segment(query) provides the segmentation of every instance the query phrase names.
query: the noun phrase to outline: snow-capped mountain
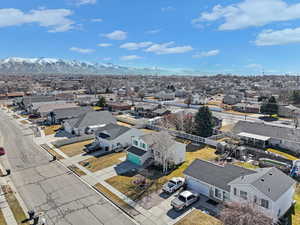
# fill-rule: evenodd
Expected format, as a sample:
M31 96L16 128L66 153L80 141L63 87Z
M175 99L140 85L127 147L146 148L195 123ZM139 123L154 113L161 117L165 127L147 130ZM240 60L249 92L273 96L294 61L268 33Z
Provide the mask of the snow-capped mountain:
M118 75L127 74L131 75L144 74L146 75L159 73L160 74L172 74L166 70L159 70L148 68L138 68L121 66L109 63L104 64L98 63L94 63L84 62L73 60L67 60L52 58L25 58L12 57L0 60L0 74L93 74L114 75Z

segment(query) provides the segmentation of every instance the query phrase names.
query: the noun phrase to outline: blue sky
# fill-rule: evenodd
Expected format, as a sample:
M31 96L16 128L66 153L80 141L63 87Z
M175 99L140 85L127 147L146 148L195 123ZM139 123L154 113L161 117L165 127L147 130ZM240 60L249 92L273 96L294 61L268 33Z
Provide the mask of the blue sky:
M187 69L208 73L261 74L263 70L269 74L299 73L300 35L300 2L293 0L229 0L225 1L215 0L158 0L152 1L144 0L34 0L2 0L0 4L0 27L1 31L0 40L0 59L13 56L20 57L44 57L72 59L95 62L111 63L130 66L143 67L157 67L175 70Z

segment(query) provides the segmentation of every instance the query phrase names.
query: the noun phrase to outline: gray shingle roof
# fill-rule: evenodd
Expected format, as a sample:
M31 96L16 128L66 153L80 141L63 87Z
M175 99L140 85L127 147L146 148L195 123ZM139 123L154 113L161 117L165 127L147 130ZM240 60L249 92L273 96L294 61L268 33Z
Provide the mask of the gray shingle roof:
M88 111L93 111L92 107L72 107L74 108L57 109L53 110L54 114L55 112L55 117L57 120L61 119L65 119L76 118L82 114Z
M293 179L286 175L281 171L274 167L270 168L256 169L257 173L244 176L244 177L237 178L230 183L233 183L250 184L256 188L258 190L274 201L275 201L285 193L290 187L296 183Z
M110 112L106 111L89 111L82 114L77 118L67 120L72 127L77 128L85 128L89 126L105 124L114 123L116 123L116 119L114 118Z
M210 162L198 159L197 159L192 162L192 163L184 172L185 175L187 175L204 182L215 186L221 189L225 190L229 192L231 187L227 184L230 182L241 176L246 175L252 174L256 173L256 171L247 169L229 164L224 165L226 166L221 166Z
M236 125L234 126L233 131L233 132L237 134L243 132L245 132L260 135L271 137L279 139L283 139L292 141L296 142L300 142L300 129L294 129L285 127L281 127L262 123L251 122L245 121L238 121Z
M104 127L99 128L95 133L97 137L98 136L102 134L106 134L108 135L105 139L109 140L113 140L130 130L130 128L123 126L121 126L117 124L109 124Z
M147 152L143 150L133 146L132 146L128 149L127 150L127 151L134 154L134 155L141 156L142 156Z

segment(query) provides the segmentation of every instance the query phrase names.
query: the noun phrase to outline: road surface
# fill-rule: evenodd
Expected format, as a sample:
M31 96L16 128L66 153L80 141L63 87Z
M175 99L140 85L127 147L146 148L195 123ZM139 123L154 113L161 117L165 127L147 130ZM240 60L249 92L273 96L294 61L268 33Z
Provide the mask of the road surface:
M47 220L47 225L102 225L130 225L135 224L124 214L105 199L85 184L57 162L53 162L49 163L49 155L33 142L32 130L21 128L0 109L0 136L2 136L3 145L7 152L6 158L1 159L2 165L6 168L11 168L12 173L11 177L15 186L28 209L44 212Z

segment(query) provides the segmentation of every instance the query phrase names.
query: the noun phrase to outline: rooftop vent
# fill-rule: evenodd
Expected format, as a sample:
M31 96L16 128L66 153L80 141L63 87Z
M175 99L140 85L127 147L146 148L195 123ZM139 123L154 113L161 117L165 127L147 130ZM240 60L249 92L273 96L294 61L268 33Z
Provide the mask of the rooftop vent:
M264 178L261 178L261 181L264 182Z
M273 175L271 171L269 174L271 177Z
M271 190L272 189L268 188L268 192L271 192Z

